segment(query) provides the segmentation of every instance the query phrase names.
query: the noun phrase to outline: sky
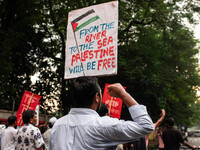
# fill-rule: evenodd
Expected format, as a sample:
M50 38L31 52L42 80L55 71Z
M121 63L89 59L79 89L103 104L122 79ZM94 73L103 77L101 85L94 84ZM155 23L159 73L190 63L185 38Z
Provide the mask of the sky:
M195 26L194 29L194 33L195 39L196 39L200 40L200 24L199 24ZM199 49L199 53L197 57L198 57L199 61L199 68L200 66L200 51ZM200 45L200 44L199 43L199 45ZM200 91L199 92L200 94Z
M194 35L196 39L200 39L200 25L199 23L196 27L195 25L194 31Z

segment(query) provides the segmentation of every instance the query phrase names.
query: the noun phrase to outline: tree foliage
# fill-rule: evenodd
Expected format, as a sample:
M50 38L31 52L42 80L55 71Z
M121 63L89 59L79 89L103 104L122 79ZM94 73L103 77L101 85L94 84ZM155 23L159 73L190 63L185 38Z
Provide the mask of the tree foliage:
M100 77L99 82L103 90L106 81L108 83L120 82L127 87L127 91L140 103L146 105L151 116L155 121L159 116L160 107L166 109L167 116L173 116L177 122L188 126L194 123L198 120L199 106L198 97L196 92L200 84L199 75L198 60L196 56L199 53L197 45L198 41L194 39L193 33L184 23L184 19L193 24L197 23L200 8L199 2L195 0L164 0L133 0L129 1L121 0L119 3L119 16L118 69L118 75L111 77ZM47 112L53 112L52 108L56 109L55 114L59 112L63 114L67 113L73 101L67 97L67 89L71 82L64 80L65 46L67 19L68 11L106 2L110 0L93 1L91 0L72 0L68 1L56 0L29 0L28 2L23 0L0 0L0 46L1 50L0 57L0 103L5 105L7 109L11 109L13 99L17 98L16 109L18 108L22 95L25 89L44 96L41 102L43 110L47 110ZM39 72L39 79L33 86L29 77ZM127 109L123 106L122 118L127 119Z
M44 34L35 30L34 26L38 22L40 13L39 10L41 6L35 1L29 1L28 3L22 0L16 1L18 0L8 0L4 1L0 0L0 45L1 51L0 56L1 62L0 67L0 96L2 109L3 108L11 109L13 99L17 99L16 107L18 107L20 100L25 89L30 91L31 87L31 83L30 76L34 74L37 70L37 65L41 60L37 58L42 52L43 46L42 41L44 37Z

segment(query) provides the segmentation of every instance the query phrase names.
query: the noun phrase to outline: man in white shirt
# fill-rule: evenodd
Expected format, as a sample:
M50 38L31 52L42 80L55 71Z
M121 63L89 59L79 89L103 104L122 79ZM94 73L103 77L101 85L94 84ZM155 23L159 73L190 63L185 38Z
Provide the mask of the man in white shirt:
M17 131L16 142L16 150L43 150L45 145L43 140L42 137L40 130L36 127L35 126L37 122L37 113L33 110L26 110L23 114L22 118L24 123L24 126L20 128L18 132Z
M100 117L96 111L99 108L102 101L102 94L101 89L98 83L93 78L85 77L80 77L75 80L72 88L70 88L72 95L72 99L75 104L75 108L71 108L70 113L57 120L53 127L51 132L50 149L51 150L97 150L116 149L117 145L123 143L129 142L133 140L144 136L150 133L154 130L153 123L146 110L146 107L138 104L124 89L121 84L118 83L109 85L108 88L108 94L113 97L118 97L122 99L128 108L133 121L128 121L120 120L116 118L112 118L108 116Z
M17 131L16 126L17 128L17 117L15 116L10 116L8 119L8 127L2 132L1 139L1 149L4 150L14 150L15 148L15 138Z
M50 139L51 130L53 126L57 120L57 118L55 117L51 117L49 120L48 125L49 129L43 134L43 139L45 143L45 149L48 150L49 149L49 145Z

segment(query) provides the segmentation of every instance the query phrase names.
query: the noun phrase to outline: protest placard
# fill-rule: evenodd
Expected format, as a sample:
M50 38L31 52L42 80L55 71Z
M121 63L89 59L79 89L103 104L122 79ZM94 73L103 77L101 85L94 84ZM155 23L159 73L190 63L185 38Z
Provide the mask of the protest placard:
M112 75L117 74L117 43L118 37L117 39L118 33L118 1L115 1L97 5L96 5L76 10L69 12L68 16L67 35L66 48L65 71L65 79L69 79L78 77L83 76L95 76Z
M37 107L36 105L35 111L37 114L37 121L36 126L40 125L39 124L39 113L40 103L38 101Z
M107 84L107 82L105 85L103 97L102 102L106 104L107 104L109 111L110 117L116 118L120 119L121 115L121 111L123 102L120 98L111 97L107 92L108 91L107 86L111 84ZM126 87L122 87L125 89L126 89Z
M41 96L35 94L28 91L25 91L22 98L21 102L16 115L17 119L17 125L20 126L23 124L22 121L22 115L24 111L29 110L35 110L37 105L38 105L39 101L41 98Z

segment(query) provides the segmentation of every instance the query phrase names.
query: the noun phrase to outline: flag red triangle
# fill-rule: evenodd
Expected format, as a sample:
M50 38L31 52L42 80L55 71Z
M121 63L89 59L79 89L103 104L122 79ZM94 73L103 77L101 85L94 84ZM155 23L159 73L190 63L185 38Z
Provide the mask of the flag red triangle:
M72 21L72 25L74 32L75 30L78 25L78 23L73 23Z

